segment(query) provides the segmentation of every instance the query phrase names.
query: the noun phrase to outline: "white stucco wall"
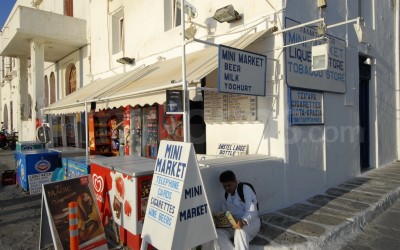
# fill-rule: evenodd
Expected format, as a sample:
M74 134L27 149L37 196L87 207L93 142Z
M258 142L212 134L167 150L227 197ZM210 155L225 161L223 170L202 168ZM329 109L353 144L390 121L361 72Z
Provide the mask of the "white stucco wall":
M395 57L399 57L395 44L396 39L395 8L386 1L373 1L375 5L373 10L366 8L361 8L367 24L365 43L359 43L352 23L328 29L328 34L344 41L345 47L346 73L345 92L323 92L324 125L290 126L288 119L289 88L287 82L285 52L280 49L283 44L284 34L271 35L247 47L246 50L266 55L269 59L267 63L266 97L257 97L257 122L207 124L207 154L214 155L219 142L249 144L249 154L261 154L277 157L279 164L273 164L272 170L263 177L271 183L281 182L274 188L264 190L263 198L271 197L277 207L267 207L271 209L301 200L359 174L360 170L359 99L359 84L358 55L362 54L373 58L372 77L369 84L370 124L370 166L374 168L379 167L396 159L396 95L398 88L395 77ZM74 16L87 20L89 44L68 55L58 62L45 65L45 75L56 74L58 97L65 97L65 69L69 63L74 63L77 69L78 86L84 86L97 79L131 70L139 65L154 62L159 55L168 58L180 56L181 36L181 27L166 30L164 21L168 19L170 14L165 9L167 0L130 1L115 0L111 1L74 1ZM323 17L327 25L334 24L355 18L359 15L358 1L340 0L327 2L328 6L322 10L317 9L317 0L256 0L252 1L230 0L213 1L193 0L189 2L197 8L198 16L192 20L202 25L208 25L213 36L208 38L209 42L221 43L237 38L241 35L240 30L248 28L264 18L263 28L269 27L274 19L279 30L285 28L285 17L304 23ZM124 50L116 54L112 53L112 35L111 19L112 15L123 9L125 33ZM240 14L245 13L239 22L220 24L211 18L215 10L231 3ZM63 13L62 1L43 1L39 9ZM25 131L23 140L31 140L34 133L34 121L22 122L21 128ZM13 98L10 87L7 85L1 89L2 107ZM122 65L115 60L124 56L136 58L136 64L132 66ZM207 85L216 86L216 70L207 77ZM197 38L206 39L206 29L198 28ZM206 46L193 43L187 47L190 52ZM31 0L21 0L17 3L30 6ZM28 83L30 94L33 86ZM239 174L249 174L244 171Z
M380 2L376 4L374 13L381 13L373 19L376 24L375 30L367 31L369 47L365 44L359 44L352 24L339 26L328 30L329 34L344 40L347 44L346 49L346 94L324 92L324 125L288 127L290 131L296 131L300 135L295 144L289 143L292 137L288 136L287 164L289 172L293 173L294 179L302 179L305 185L299 186L295 181L293 186L287 189L293 191L293 199L303 195L322 191L360 173L359 159L360 157L358 128L359 124L358 85L358 57L359 53L375 58L375 63L372 67L373 76L370 82L370 95L369 99L370 107L370 166L374 168L381 166L396 159L396 133L395 126L396 122L395 111L395 92L394 45L394 9L387 3ZM333 24L357 17L358 13L357 1L343 1L333 4L328 1L328 7L321 12L327 25ZM306 0L304 1L287 1L286 16L301 22L307 22L319 18L319 12L316 6L316 1ZM315 142L310 143L313 134L319 139Z

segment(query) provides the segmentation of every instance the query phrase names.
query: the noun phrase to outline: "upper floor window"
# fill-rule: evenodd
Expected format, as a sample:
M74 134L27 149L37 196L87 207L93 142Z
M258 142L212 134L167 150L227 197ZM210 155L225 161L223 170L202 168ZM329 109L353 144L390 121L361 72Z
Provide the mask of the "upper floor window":
M49 104L49 84L47 74L44 79L44 104L46 108Z
M174 10L173 14L174 18L174 27L180 26L181 24L181 10L180 6L177 5L175 0L174 2L173 0Z
M180 5L176 4L176 0L164 0L164 18L165 16L164 23L164 30L166 31L179 26L181 25L181 10Z
M123 9L119 9L119 10L115 12L112 16L111 20L112 24L112 53L115 54L119 52L124 50L124 36L124 14Z
M50 95L50 104L54 103L56 99L56 92L55 75L53 71L50 75L50 91L49 89Z
M75 91L76 91L77 83L76 73L76 69L75 65L71 64L67 67L66 76L66 95L70 94Z
M73 0L65 0L64 3L64 13L65 15L73 17Z

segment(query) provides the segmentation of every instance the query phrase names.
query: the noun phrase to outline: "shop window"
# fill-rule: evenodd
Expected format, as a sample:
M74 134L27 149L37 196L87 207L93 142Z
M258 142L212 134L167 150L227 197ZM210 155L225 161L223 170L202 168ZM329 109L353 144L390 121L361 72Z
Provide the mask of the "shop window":
M67 67L66 76L66 95L73 93L75 90L76 92L76 86L77 82L76 75L76 69L75 65L71 64Z
M113 14L111 20L112 24L112 53L115 54L121 51L123 51L124 47L124 20L124 16L123 9L120 9Z
M179 26L181 25L181 11L180 7L176 4L176 0L164 0L164 18L165 16L164 23L164 30L166 31Z
M56 91L55 76L53 71L50 75L50 104L54 103L56 99Z
M66 16L70 16L73 17L73 0L65 0L64 3L64 13Z
M45 76L44 81L44 104L46 108L49 104L49 85L48 78L49 77Z

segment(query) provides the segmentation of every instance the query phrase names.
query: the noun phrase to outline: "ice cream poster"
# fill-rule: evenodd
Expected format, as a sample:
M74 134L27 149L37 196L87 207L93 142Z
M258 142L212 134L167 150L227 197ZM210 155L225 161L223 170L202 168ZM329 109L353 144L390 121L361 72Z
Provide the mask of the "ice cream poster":
M132 233L135 233L136 225L137 221L136 220L137 215L136 206L136 196L134 190L136 190L134 180L131 176L114 171L111 171L110 174L112 181L112 187L109 191L109 195L112 214L114 221L125 229Z
M69 211L68 206L69 202L77 202L77 217L79 244L79 249L82 250L97 248L95 249L107 249L107 244L101 219L95 198L90 176L86 175L79 177L47 184L43 184L42 199L41 246L43 242L50 242L45 238L49 235L46 231L51 231L52 240L55 249L70 249L69 239L70 235L69 230Z

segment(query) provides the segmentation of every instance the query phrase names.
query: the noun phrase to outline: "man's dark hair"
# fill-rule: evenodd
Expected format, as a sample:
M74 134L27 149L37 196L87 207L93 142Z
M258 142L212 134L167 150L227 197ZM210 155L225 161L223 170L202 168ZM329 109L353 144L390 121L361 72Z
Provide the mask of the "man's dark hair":
M221 183L225 182L236 181L236 177L233 171L229 170L225 171L221 173L219 178Z

